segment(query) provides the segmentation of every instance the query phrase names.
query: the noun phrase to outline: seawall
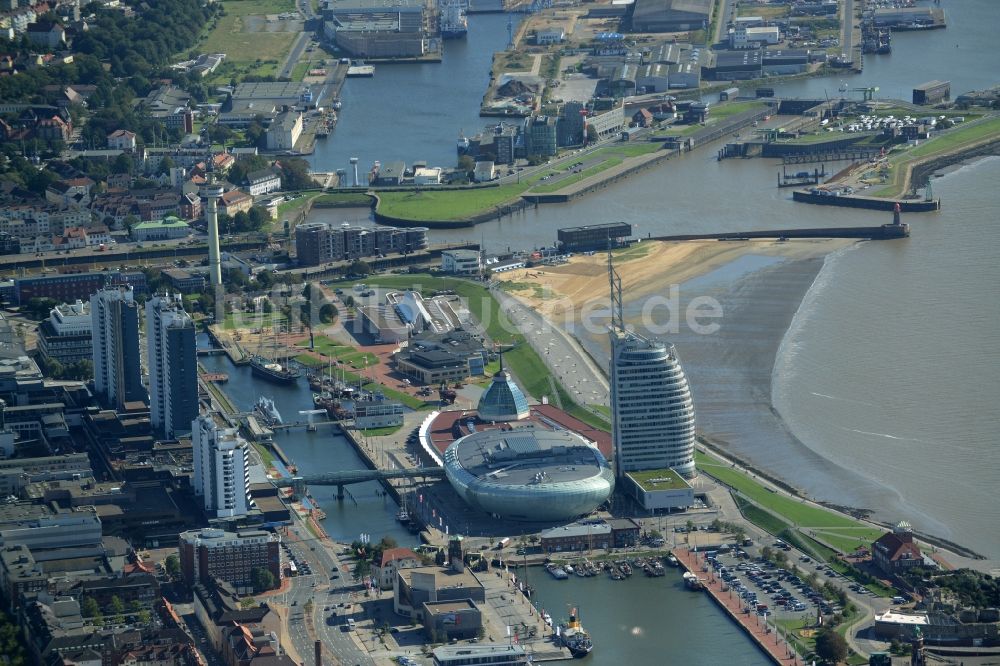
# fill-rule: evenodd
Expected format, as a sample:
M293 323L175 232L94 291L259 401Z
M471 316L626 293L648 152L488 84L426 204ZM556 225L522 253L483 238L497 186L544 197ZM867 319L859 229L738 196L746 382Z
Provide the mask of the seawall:
M928 201L921 199L885 199L848 195L837 195L813 193L807 190L795 190L793 194L793 201L821 205L889 211L893 211L898 202L901 212L930 212L939 210L941 206L940 200L936 199Z
M821 238L848 238L874 240L883 240L903 238L909 235L908 225L887 225L871 227L815 228L718 233L664 236L652 237L651 240L664 241L721 240L773 239L788 238L810 239Z

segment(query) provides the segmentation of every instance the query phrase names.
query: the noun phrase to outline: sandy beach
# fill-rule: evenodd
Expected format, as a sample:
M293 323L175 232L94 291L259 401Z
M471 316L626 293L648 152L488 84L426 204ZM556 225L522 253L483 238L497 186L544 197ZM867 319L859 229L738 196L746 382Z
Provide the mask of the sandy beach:
M648 333L642 305L655 296L666 297L672 285L678 287L681 311L695 298L712 298L722 309L718 330L708 336L681 324L675 332L659 336L675 344L692 386L700 435L756 467L766 470L815 498L838 498L842 504L865 508L878 506L894 511L900 498L895 493L837 465L806 447L792 434L772 404L772 373L779 347L803 299L823 265L826 256L854 243L846 240L781 241L646 243L618 253L614 262L622 280L626 320L640 332ZM506 289L554 323L569 328L602 368L608 363L608 342L601 326L579 326L579 314L595 303L608 304L607 254L573 256L567 264L506 273L496 278L507 283Z
M622 291L628 303L663 291L665 285L678 285L717 269L748 255L766 256L794 260L822 257L851 243L845 240L826 239L778 242L766 240L725 242L715 241L662 242L646 241L614 254L614 263L622 282ZM570 305L579 312L586 304L607 303L609 291L606 253L596 253L592 255L576 254L563 265L516 270L495 278L507 284L507 290L528 305L555 319L562 320L561 316Z

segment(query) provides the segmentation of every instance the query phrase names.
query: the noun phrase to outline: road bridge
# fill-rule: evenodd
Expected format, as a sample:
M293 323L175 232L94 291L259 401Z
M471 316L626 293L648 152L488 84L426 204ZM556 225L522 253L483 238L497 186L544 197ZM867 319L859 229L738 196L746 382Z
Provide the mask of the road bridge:
M413 479L444 478L445 472L443 467L424 467L411 469L377 470L366 469L356 470L346 470L316 475L288 477L271 481L278 488L290 487L297 496L305 496L307 486L337 486L337 500L343 500L345 496L344 486L372 481L380 481L394 479Z

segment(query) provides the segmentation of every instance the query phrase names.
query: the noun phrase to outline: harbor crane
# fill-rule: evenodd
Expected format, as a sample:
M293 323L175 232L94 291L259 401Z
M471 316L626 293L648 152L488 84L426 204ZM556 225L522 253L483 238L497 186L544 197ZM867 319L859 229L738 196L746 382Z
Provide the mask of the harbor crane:
M879 91L879 87L861 87L853 88L853 92L858 92L862 93L864 101L873 101L876 95Z

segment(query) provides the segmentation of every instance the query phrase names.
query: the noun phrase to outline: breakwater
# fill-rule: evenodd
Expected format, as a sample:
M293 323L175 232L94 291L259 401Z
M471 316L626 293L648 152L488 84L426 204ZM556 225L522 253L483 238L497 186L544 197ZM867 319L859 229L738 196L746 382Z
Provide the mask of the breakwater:
M886 224L881 226L873 227L816 228L796 229L769 230L723 233L693 234L651 237L651 240L666 241L718 240L786 239L846 238L873 240L885 240L903 238L909 235L909 225Z
M901 212L930 212L939 210L941 206L940 199L927 200L919 199L883 199L879 198L849 195L833 195L828 192L824 193L814 192L807 190L795 190L793 194L793 201L821 205L889 211L894 210L895 206L899 204Z

